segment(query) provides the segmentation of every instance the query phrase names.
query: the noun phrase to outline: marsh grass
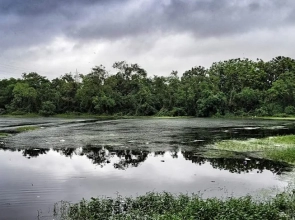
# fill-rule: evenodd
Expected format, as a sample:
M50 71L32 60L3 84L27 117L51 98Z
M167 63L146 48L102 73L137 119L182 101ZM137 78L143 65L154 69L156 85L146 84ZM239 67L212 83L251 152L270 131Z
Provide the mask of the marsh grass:
M213 146L214 149L224 150L238 152L250 152L258 157L263 157L274 160L295 164L295 135L287 135L285 136L281 136L271 137L260 139L236 140L229 140L217 142Z
M258 119L274 120L295 120L295 117L294 116L280 117L270 116L266 116L268 117L255 117Z
M89 201L83 200L75 204L62 202L59 207L55 206L55 215L63 219L97 219L102 220L113 219L130 220L143 219L147 220L160 219L166 220L201 219L249 219L257 220L264 219L293 219L295 216L295 198L293 193L282 193L271 199L266 201L255 201L249 196L238 198L230 198L223 200L215 198L203 199L195 195L179 195L177 196L167 192L159 193L150 192L145 195L134 198L130 197L124 198L120 196L116 198L93 198Z
M20 111L18 115L17 112L13 114L4 114L0 115L1 118L36 118L41 116L35 113L21 113Z
M267 157L277 161L283 161L289 163L295 164L295 148L284 148L286 149L276 150L269 150L265 152L265 154Z
M17 133L18 132L22 132L31 131L35 130L39 128L38 126L24 126L16 128Z
M7 133L1 133L0 131L0 138L6 137L10 135Z

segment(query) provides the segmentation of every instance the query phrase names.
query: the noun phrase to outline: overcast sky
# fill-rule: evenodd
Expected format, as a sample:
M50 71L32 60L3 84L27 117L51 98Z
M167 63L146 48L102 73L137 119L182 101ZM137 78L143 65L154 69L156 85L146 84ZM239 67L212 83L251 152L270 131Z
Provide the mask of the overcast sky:
M295 58L295 0L289 0L125 0L0 0L0 78L20 77L23 72L36 72L51 79L76 70L81 73L86 74L96 65L104 65L107 70L111 70L113 62L125 60L129 63L137 63L147 71L149 76L158 75L169 75L172 70L176 70L181 73L194 66L202 66L209 67L213 62L233 58L260 58L267 60L280 55Z

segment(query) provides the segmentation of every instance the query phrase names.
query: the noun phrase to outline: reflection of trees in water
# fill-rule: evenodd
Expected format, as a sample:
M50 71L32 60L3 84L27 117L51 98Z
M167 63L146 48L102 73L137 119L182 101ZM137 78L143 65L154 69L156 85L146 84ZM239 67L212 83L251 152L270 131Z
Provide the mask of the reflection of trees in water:
M118 161L117 161L113 164L114 168L119 169L125 169L129 167L136 167L141 163L145 161L150 152L148 151L137 150L121 149L115 149L111 146L106 147L102 146L96 146L88 145L83 148L81 148L79 152L75 149L71 148L67 149L68 148L62 149L54 149L58 152L70 158L73 154L81 156L85 156L91 160L93 164L99 165L99 166L103 167L107 164L111 163L111 160L114 159L118 158Z
M255 170L260 173L266 169L274 173L279 174L284 171L288 171L290 168L287 164L264 159L252 158L249 160L238 158L206 158L191 151L158 151L152 152L144 150L119 149L111 146L94 146L88 145L83 148L69 148L55 149L53 150L67 157L71 157L74 155L85 156L93 162L91 163L104 167L106 164L113 163L114 168L123 170L132 167L137 167L146 160L148 156L155 156L153 157L164 156L166 153L171 155L172 158L178 158L180 152L185 159L197 164L201 165L207 162L211 164L213 168L218 169L227 170L233 173L249 172ZM6 151L17 151L27 158L34 157L48 153L51 149L42 148L34 149L30 148L26 149L15 149L2 146L0 149Z
M81 152L79 154L80 156L84 156L84 155L91 160L93 164L96 164L101 166L102 167L108 163L110 163L111 158L113 157L107 149L103 147L94 147L88 146L84 148L83 148Z
M6 151L17 152L21 152L23 156L29 159L29 158L34 157L38 157L39 155L46 154L50 151L50 149L44 148L28 148L24 149L10 148L3 146L2 147L1 145L0 150Z
M1 144L0 146L0 150L6 151L10 151L13 152L18 150L16 149L10 148L5 146L5 144Z
M50 149L41 148L35 149L36 148L32 149L28 148L30 149L25 149L22 151L22 155L28 158L33 157L38 157L38 156L43 154L47 154L47 151L48 153Z
M154 153L155 157L159 156L163 156L166 152L167 151L155 151Z
M171 157L175 159L179 158L178 157L178 151L170 151Z
M172 156L171 157L176 159L177 157L178 159L178 150L174 150L170 151L155 151L153 152L155 157L162 156L163 156L167 153L168 153Z
M252 159L230 158L205 158L199 155L197 155L193 152L189 152L183 151L182 153L185 159L188 160L192 161L193 163L197 163L200 165L204 164L205 162L209 162L212 166L213 168L227 170L233 173L250 172L248 171L259 170L256 172L261 173L265 170L269 170L274 173L279 174L284 171L285 171L289 170L289 166L286 164L281 162L277 162L270 160L264 159L250 158Z
M67 156L65 157L69 157L71 158L75 152L77 150L74 148L63 148L59 149L53 149L53 150L58 152L62 155Z
M138 165L146 160L146 159L150 153L149 151L133 150L121 150L116 152L118 157L120 158L118 163L115 163L114 166L115 168L120 169L125 169L129 167L138 167Z
M115 159L116 156L119 160L113 164L114 168L119 169L125 169L129 167L137 167L140 163L144 162L149 154L149 151L134 150L124 149L114 149L113 147L93 146L86 146L86 147L82 149L81 153L78 155L84 155L88 158L95 164L99 165L102 167L109 163L111 163L111 159Z

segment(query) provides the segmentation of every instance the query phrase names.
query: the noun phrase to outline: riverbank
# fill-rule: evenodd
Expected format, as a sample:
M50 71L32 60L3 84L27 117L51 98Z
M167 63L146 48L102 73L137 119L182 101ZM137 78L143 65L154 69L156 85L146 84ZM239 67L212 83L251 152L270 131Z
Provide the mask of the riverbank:
M295 117L291 116L293 117L289 116L291 117L279 117L269 116L267 117L255 117L258 119L275 120L295 120Z
M120 114L112 115L102 115L83 113L65 113L61 114L57 114L49 116L50 117L54 118L71 119L100 119L104 120L115 119L143 119L148 118L168 119L183 118L197 118L194 116L159 116L155 115L149 116L124 115L118 115ZM295 120L295 117L292 116L288 117L282 117L268 116L262 117L246 116L236 116L230 115L232 116L218 116L208 117L210 118L231 119L253 119L274 120ZM21 115L13 114L6 114L0 115L0 117L9 118L9 117L14 118L47 118L47 116L43 116L39 114L33 113L28 113L26 114L19 114Z
M162 119L171 119L190 118L196 118L192 116L144 116L140 116L120 115L106 115L86 114L78 114L70 113L68 114L58 114L50 116L48 116L52 118L71 119L99 119L103 120L120 119L149 119L153 118ZM33 114L15 115L10 114L0 115L0 117L7 118L49 118L38 114L31 113Z
M54 209L55 215L61 217L61 219L70 219L74 220L83 219L119 219L123 220L150 219L150 220L157 219L170 219L174 220L193 219L253 219L257 220L274 219L293 219L295 216L295 197L293 193L282 193L273 198L262 201L255 200L249 196L239 198L215 199L217 198L203 199L196 195L175 195L166 192L162 193L158 193L150 192L145 195L134 198L130 197L123 197L119 196L115 199L107 198L93 198L89 201L83 200L75 204L64 202L56 204Z

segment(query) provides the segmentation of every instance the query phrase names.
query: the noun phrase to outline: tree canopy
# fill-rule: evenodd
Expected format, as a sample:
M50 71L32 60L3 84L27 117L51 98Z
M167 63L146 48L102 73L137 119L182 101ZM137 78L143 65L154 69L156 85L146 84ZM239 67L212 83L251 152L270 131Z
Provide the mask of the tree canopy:
M166 116L191 116L204 117L228 115L248 116L252 115L263 116L269 116L276 115L283 116L295 114L295 60L288 57L279 56L267 62L260 59L255 61L247 59L232 59L214 63L208 68L196 66L186 71L181 75L176 71L172 71L168 77L158 76L149 77L146 71L137 64L129 64L124 61L114 63L115 74L110 74L102 65L93 67L90 73L84 75L74 76L68 73L58 78L51 80L34 72L30 73L23 73L22 78L18 79L13 78L0 80L0 114L15 114L38 113L45 116L64 113L85 113L105 115L138 115L147 116L151 115Z

